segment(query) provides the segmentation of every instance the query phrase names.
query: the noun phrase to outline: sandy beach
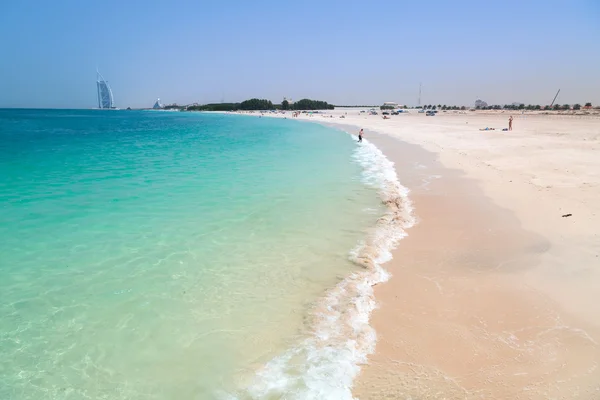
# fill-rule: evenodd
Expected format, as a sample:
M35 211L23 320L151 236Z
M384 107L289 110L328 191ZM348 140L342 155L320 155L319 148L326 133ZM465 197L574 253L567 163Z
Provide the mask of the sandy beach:
M600 118L594 116L514 114L514 131L507 132L509 112L485 113L476 112L439 114L433 118L414 112L384 120L380 116L367 116L354 109L340 109L321 115L302 115L298 118L342 126L355 134L363 127L366 138L378 146L395 164L401 183L410 189L418 221L395 251L393 260L385 266L393 274L390 281L374 288L379 307L371 317L378 336L377 348L354 385L354 395L361 399L550 399L596 399L600 397L600 301L600 227ZM496 130L479 131L487 126Z

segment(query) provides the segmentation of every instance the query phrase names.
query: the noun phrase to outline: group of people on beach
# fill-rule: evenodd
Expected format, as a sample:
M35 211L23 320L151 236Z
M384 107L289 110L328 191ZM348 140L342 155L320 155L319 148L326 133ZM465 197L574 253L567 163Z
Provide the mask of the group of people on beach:
M503 128L502 131L512 131L512 126L513 118L511 115L509 118L508 128ZM481 131L485 131L496 130L496 128L493 128L488 127L484 128L480 128L479 130Z
M362 143L362 141L364 134L364 130L361 128L358 135L358 143ZM512 131L513 116L510 116L508 122L508 130L511 131ZM484 129L479 129L482 130L491 130L488 128Z

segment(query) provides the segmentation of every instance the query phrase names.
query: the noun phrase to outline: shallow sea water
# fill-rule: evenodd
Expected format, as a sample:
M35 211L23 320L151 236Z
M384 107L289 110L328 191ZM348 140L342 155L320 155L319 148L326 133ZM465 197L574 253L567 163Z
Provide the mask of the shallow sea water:
M348 276L363 270L351 257L385 212L376 182L365 179L369 157L346 132L296 121L227 115L167 112L38 110L0 110L0 375L0 399L160 399L277 398L261 381L260 370L313 336L323 301ZM289 387L289 378L278 393L297 390L298 398L311 398L298 382ZM298 375L308 371L297 367ZM336 320L325 326L335 328Z

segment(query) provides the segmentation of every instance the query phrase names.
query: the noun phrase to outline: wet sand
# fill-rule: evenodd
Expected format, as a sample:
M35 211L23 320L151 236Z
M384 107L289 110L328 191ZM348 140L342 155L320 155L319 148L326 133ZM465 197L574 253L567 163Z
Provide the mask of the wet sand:
M600 329L564 311L558 303L528 284L523 274L536 268L552 244L544 236L525 230L513 212L495 204L484 193L475 180L467 178L461 170L444 168L431 153L388 137L370 134L370 139L396 162L397 172L403 184L409 188L419 222L400 243L391 262L385 266L394 275L389 282L376 287L375 294L381 307L372 315L372 323L378 334L377 349L355 384L354 395L361 399L540 399L554 398L593 399L600 395L600 371L597 364L600 359Z

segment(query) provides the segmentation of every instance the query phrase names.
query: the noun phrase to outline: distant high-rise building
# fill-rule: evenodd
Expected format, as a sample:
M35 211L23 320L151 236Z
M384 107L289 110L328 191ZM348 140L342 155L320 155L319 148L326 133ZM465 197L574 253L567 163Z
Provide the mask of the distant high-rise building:
M153 106L153 109L162 109L163 107L164 106L160 103L160 99L159 97Z
M97 70L97 90L98 104L98 108L103 109L110 109L114 108L114 104L113 95L112 91L107 81L105 81L101 74Z

